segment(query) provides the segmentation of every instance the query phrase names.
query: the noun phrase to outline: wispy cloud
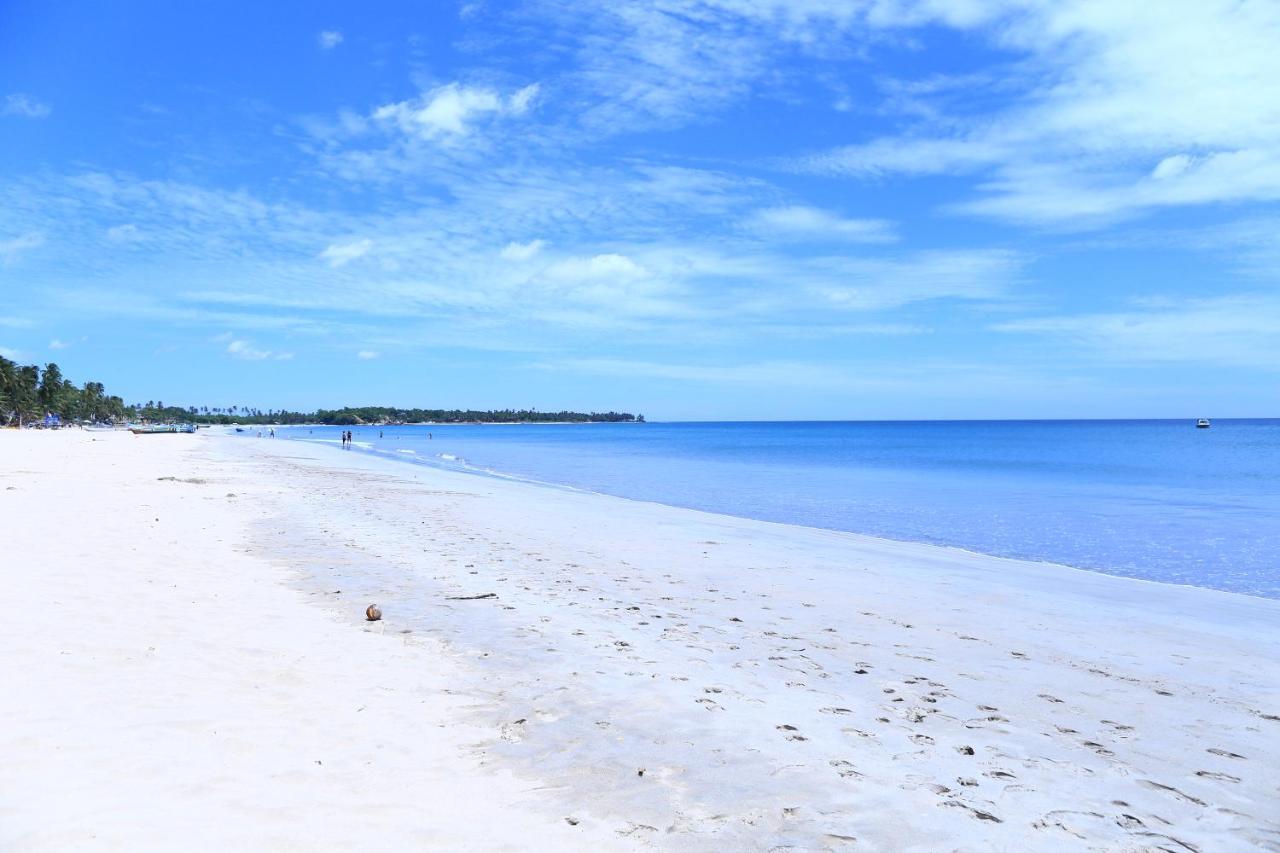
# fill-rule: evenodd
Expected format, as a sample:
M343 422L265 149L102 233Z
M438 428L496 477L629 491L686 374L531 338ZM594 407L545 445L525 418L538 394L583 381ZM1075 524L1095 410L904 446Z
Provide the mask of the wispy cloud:
M344 36L340 31L334 30L324 30L318 34L317 39L319 46L325 50L330 50L336 47L344 41Z
M361 350L357 352L357 358L361 360L373 360L379 358L379 352L372 350Z
M258 348L248 341L243 339L233 339L227 345L226 350L227 354L236 359L252 361L277 360L290 360L294 357L292 353L286 352L276 352Z
M889 308L927 300L949 298L984 300L1000 297L1021 280L1029 259L1025 254L1009 250L930 251L892 258L862 259L830 259L821 265L826 267L826 280L813 284L811 290L833 307L850 310L869 310Z
M1218 298L1183 300L1136 306L1130 310L1105 313L1089 313L1020 319L995 325L997 331L1051 338L1073 347L1083 347L1095 358L1131 363L1165 363L1174 362L1223 365L1271 371L1280 370L1280 298L1270 295L1238 295Z
M539 85L534 83L506 95L488 87L468 86L454 82L425 91L415 98L378 107L371 115L373 121L384 128L397 130L411 137L431 141L452 140L467 136L477 123L483 120L502 116L520 116L528 111L539 93Z
M320 258L328 262L331 267L341 267L366 255L370 252L373 246L373 240L365 238L344 243L331 244L320 253Z
M917 18L967 28L979 23L995 46L1023 60L1015 82L1019 95L998 111L937 110L908 133L840 147L792 161L799 170L856 177L890 174L972 174L980 177L976 198L953 205L954 211L1051 224L1098 225L1163 207L1280 199L1280 103L1273 80L1280 79L1280 54L1273 48L1280 36L1280 6L1225 0L1181 0L1165 4L1158 16L1141 9L1071 0L1046 5L990 4L983 15L970 21L951 15L962 3L917 4Z
M68 348L70 345L56 338L49 341L48 348L52 350L62 350Z
M848 219L827 211L807 206L794 205L756 210L744 222L748 229L767 237L790 240L841 241L859 243L883 243L896 241L897 237L892 223L882 219Z
M112 226L107 229L106 235L109 240L120 243L137 242L142 240L142 235L137 225L130 223L126 223L120 225Z
M37 232L32 232L5 240L0 240L0 263L7 265L17 260L20 255L31 250L38 248L44 244L45 240L44 236Z
M33 119L40 119L48 117L52 112L51 107L28 94L20 93L14 93L6 96L0 111L0 115L5 115Z
M546 244L542 239L535 239L524 243L510 242L501 250L500 255L503 259L511 261L525 261L529 260L538 254Z

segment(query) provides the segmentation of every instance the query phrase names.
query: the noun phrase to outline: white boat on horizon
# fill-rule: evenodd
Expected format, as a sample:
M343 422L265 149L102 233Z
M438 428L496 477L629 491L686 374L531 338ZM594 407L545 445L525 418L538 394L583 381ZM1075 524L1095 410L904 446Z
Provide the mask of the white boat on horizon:
M1210 420L1206 418L1200 418L1196 423L1196 427L1199 429L1205 429L1210 428L1211 424Z

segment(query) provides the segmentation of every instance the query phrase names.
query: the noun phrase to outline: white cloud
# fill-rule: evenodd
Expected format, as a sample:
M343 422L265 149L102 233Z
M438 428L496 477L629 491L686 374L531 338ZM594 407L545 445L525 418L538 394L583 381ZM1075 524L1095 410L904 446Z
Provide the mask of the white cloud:
M234 339L229 342L225 351L234 358L252 361L275 360L290 360L294 358L293 353L285 352L275 352L257 348L249 341L242 339Z
M550 266L545 273L548 277L562 281L579 282L602 280L616 281L641 278L647 275L648 271L628 257L614 252L587 257L571 257Z
M996 331L1046 336L1108 360L1144 363L1180 362L1225 365L1275 371L1280 369L1280 298L1269 295L1239 295L1208 299L1186 300L1142 306L1127 311L1030 318L994 325Z
M31 232L6 240L0 240L0 260L3 264L8 265L16 260L20 254L37 248L44 244L45 240L42 234L35 232Z
M62 350L68 348L70 345L56 338L49 341L48 348L52 350Z
M969 173L999 162L1011 154L1010 148L993 140L982 140L971 138L924 138L899 137L877 140L869 143L839 147L825 152L796 159L792 165L802 171L858 177L876 177L889 173L915 175L958 174Z
M516 261L526 261L531 259L543 249L546 244L542 239L535 239L526 243L510 242L501 251L499 256L505 260Z
M0 110L0 114L36 119L45 118L51 114L51 108L28 94L14 93L6 96L3 106Z
M20 361L23 357L20 351L11 348L0 346L0 356L8 359L12 361Z
M345 40L341 31L331 30L326 30L319 33L317 40L321 48L325 50L329 50L334 48Z
M815 390L827 394L840 394L894 391L941 396L973 397L975 387L1006 392L1031 391L1044 384L1043 376L1020 375L1004 368L994 368L960 359L909 364L812 361L788 359L743 362L734 360L716 363L678 363L608 358L571 358L534 363L531 367L561 373L570 372L613 377L623 380L645 379L733 387Z
M357 353L357 358L361 360L373 360L378 358L380 354L376 351L370 350L362 350Z
M525 86L508 97L507 106L508 111L516 115L521 115L527 112L540 93L540 85L535 83Z
M893 27L938 23L978 31L996 47L1019 60L1004 77L1006 107L948 110L948 101L914 115L923 119L908 133L835 149L796 161L796 169L861 177L883 174L978 174L978 197L952 209L1013 220L1084 225L1099 224L1163 207L1280 199L1280 50L1280 4L1231 0L1166 0L1157 15L1143 5L1069 0L1043 4L935 2L879 4L888 12L868 22ZM982 7L980 14L960 15L965 7ZM930 104L928 92L919 92L916 103Z
M386 127L393 127L411 137L429 140L441 140L466 136L477 122L487 117L524 115L538 95L539 85L534 83L506 96L491 88L465 85L456 82L434 88L413 99L382 106L373 111L372 119Z
M130 223L109 227L106 232L107 238L114 242L134 242L141 239L141 235L137 225Z
M893 242L896 238L892 222L879 219L847 219L820 209L803 206L788 206L757 210L746 219L745 226L763 236L784 239L806 239L872 243Z
M922 252L899 257L874 259L848 258L829 259L814 268L823 272L823 279L810 286L811 292L835 307L850 310L880 310L933 299L950 298L982 300L999 298L1022 277L1022 271L1028 259L1023 254L1007 250L954 250Z
M1152 171L1151 177L1157 179L1174 178L1187 172L1195 162L1193 158L1185 154L1176 154L1168 157L1160 161Z
M368 254L373 246L372 240L366 238L344 243L337 243L329 245L320 253L319 257L328 262L331 267L337 268L343 266Z
M246 360L264 360L270 358L272 354L270 351L258 349L254 347L247 341L237 339L230 342L226 349L227 353L236 358Z

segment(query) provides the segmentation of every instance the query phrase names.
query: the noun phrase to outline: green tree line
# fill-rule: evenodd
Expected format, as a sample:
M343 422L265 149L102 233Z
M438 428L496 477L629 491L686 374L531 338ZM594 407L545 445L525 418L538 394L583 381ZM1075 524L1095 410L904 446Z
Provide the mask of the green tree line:
M42 371L35 365L21 365L0 356L0 425L20 425L41 419L47 414L55 414L67 421L89 421L94 422L123 420L128 410L122 398L115 396L108 396L102 383L86 382L81 388L64 378L57 364L48 363Z
M441 423L459 423L482 422L496 423L599 422L644 422L643 415L613 412L597 412L585 413L568 411L546 412L530 409L476 410L369 407L348 407L335 410L318 410L314 415L314 422L338 425L432 422Z
M223 407L169 405L155 400L127 405L119 396L108 396L102 383L89 381L79 388L64 378L57 364L49 363L41 370L37 365L21 365L0 356L0 425L18 426L43 419L46 414L56 414L65 422L122 422L126 421L187 422L206 424L293 424L314 423L346 425L427 422L448 423L643 422L645 416L614 412L541 412L533 409L475 410L379 407L350 407L306 413L234 405Z

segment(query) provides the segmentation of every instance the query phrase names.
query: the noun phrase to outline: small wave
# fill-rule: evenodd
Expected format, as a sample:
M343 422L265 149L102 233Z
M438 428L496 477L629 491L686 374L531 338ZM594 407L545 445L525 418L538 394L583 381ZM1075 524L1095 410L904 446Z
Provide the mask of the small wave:
M440 453L437 457L449 461L461 461L458 457L452 454L446 453Z
M406 454L416 455L416 451L409 449L400 449L396 452Z

